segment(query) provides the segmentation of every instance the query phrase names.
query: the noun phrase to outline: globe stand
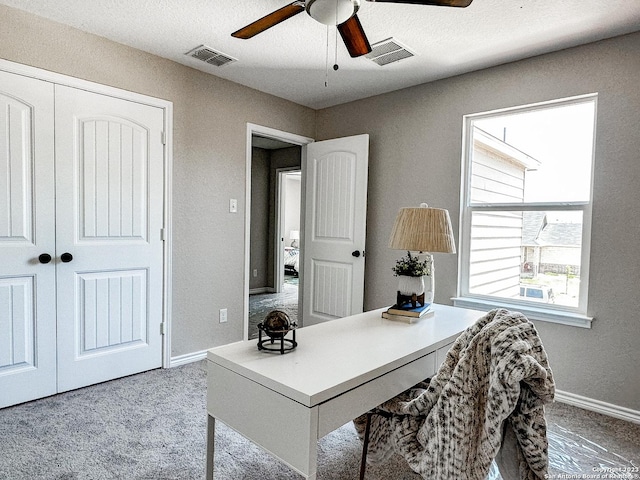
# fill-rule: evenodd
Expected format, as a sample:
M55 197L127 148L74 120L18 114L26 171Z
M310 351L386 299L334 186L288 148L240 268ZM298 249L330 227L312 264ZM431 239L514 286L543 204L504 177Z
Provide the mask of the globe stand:
M281 330L275 330L267 328L261 323L257 325L259 332L258 350L262 350L281 353L282 354L286 353L296 348L297 346L295 331L297 326L294 322L289 328ZM292 332L292 339L286 338L286 335L290 332ZM263 339L263 332L268 337Z

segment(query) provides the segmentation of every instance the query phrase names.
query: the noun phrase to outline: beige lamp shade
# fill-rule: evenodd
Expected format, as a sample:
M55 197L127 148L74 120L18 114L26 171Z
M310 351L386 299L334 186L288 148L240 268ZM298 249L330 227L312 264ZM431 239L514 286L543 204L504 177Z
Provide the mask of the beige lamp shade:
M416 208L403 208L398 212L389 243L389 247L393 249L412 251L451 253L456 253L455 243L449 213L446 209L433 208L424 205Z

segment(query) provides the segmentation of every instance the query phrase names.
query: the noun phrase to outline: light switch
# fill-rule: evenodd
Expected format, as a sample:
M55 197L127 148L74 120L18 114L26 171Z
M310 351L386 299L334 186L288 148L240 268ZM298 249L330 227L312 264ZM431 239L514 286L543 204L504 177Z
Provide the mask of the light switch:
M230 199L229 204L229 212L232 213L237 213L237 209L238 205L237 203L237 199Z

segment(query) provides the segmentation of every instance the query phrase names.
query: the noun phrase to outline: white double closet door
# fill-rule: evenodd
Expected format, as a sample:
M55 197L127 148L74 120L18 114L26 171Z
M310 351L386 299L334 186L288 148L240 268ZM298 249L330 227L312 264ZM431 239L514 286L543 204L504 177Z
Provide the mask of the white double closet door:
M0 73L0 408L60 392L155 368L162 365L163 245L163 109L1 71Z

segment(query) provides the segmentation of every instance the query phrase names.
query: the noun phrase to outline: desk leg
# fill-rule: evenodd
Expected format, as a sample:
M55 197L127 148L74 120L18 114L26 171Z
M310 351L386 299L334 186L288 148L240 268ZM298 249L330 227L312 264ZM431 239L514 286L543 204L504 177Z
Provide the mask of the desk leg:
M214 480L214 464L215 442L215 416L207 415L208 420L207 425L206 463L206 469L205 480ZM309 460L310 468L313 464L313 467L308 470L313 470L313 473L305 476L308 480L317 480L317 441L312 439L311 442L312 454Z
M215 440L215 419L212 415L208 415L207 432L207 448L206 465L206 480L213 480L214 476L214 462Z

